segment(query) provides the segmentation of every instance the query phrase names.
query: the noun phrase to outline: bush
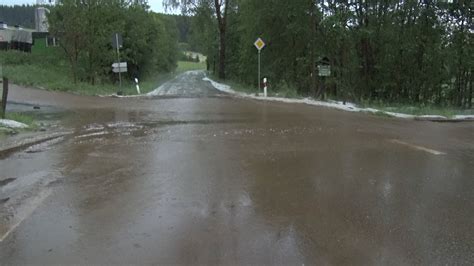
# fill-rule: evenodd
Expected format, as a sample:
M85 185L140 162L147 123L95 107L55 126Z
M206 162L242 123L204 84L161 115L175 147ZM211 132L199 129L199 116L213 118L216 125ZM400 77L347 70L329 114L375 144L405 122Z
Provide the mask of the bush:
M294 98L298 97L298 95L296 87L290 84L283 80L273 87L274 89L279 95L280 96L287 98Z

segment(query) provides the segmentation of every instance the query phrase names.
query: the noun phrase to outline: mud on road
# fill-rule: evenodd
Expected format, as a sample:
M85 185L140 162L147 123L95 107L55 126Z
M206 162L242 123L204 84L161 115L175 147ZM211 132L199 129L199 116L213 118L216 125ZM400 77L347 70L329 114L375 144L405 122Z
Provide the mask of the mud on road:
M474 143L472 123L441 124L379 117L303 105L272 103L234 98L217 91L203 80L203 72L189 72L162 86L150 96L125 98L82 97L22 88L12 88L12 98L16 101L69 108L73 114L64 118L62 125L72 133L57 141L19 152L0 160L0 193L6 201L0 203L2 217L0 259L5 264L91 263L230 264L303 264L408 265L473 264L474 214Z

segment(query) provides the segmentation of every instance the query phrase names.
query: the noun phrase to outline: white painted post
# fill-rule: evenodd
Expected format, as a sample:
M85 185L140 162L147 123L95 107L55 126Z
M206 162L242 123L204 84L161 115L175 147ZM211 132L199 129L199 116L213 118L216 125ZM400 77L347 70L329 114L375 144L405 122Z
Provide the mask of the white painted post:
M137 93L140 94L141 94L138 82L138 80L139 79L135 78Z
M267 78L265 78L263 79L264 87L264 97L267 97Z

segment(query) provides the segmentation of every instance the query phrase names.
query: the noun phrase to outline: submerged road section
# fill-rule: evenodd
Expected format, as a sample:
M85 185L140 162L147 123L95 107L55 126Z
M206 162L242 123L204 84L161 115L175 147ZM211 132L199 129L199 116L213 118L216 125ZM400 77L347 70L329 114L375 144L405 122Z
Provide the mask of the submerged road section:
M203 81L204 72L187 72L162 86L148 96L131 98L109 98L87 97L16 87L11 90L11 99L17 102L55 106L70 110L62 119L64 130L70 133L59 138L24 149L0 160L0 264L187 264L384 265L474 265L474 123L432 123L381 117L311 106L240 99L215 90L209 82Z

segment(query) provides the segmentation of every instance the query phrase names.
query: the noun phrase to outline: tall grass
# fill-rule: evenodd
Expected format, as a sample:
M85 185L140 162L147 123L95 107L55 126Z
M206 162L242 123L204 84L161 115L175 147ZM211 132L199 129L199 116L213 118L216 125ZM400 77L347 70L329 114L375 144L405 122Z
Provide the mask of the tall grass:
M30 115L23 113L11 113L7 112L6 115L6 119L12 120L23 123L29 126L30 127L34 127L35 125L34 121L34 117Z

